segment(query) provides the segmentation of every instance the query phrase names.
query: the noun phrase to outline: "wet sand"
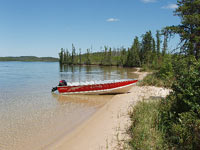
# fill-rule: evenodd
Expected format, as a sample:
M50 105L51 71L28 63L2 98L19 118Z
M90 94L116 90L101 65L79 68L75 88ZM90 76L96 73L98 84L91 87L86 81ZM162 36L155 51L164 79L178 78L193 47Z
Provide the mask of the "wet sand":
M130 123L128 114L131 109L131 107L139 101L146 99L150 97L164 97L169 94L169 89L160 88L156 87L148 86L139 86L135 85L129 92L130 93L116 95L112 97L112 99L108 102L101 108L91 117L79 126L71 133L65 136L46 148L44 149L53 150L99 150L109 149L111 150L118 149L125 145L121 141L128 138L128 135L126 134L126 130ZM138 79L141 80L147 75L147 73L135 72L139 75Z

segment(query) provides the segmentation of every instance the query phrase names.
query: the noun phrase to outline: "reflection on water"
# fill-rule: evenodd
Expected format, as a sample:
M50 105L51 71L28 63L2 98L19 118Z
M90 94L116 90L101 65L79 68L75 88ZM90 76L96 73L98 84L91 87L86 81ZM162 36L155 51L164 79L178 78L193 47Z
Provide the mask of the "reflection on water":
M75 127L96 112L97 109L105 104L108 100L112 98L112 95L103 95L99 96L89 95L88 96L82 95L81 96L75 95L51 95L51 88L58 84L59 80L63 79L69 82L100 80L120 79L129 78L136 78L132 72L133 70L129 68L109 67L93 66L59 66L59 63L33 62L0 62L0 150L24 150L31 149L38 150L65 134L71 131Z
M103 105L114 96L112 95L63 95L52 93L52 96L56 98L57 99L59 103L63 104L72 103L76 103L87 106L92 107L90 106L99 107Z
M77 66L60 65L60 69L61 75L60 73L61 78L71 82L79 81L83 81L102 80L110 80L121 79L125 79L130 78L128 79L133 79L138 77L137 75L133 73L133 68L125 68L114 66L106 66L108 67L102 66L81 66L83 65Z

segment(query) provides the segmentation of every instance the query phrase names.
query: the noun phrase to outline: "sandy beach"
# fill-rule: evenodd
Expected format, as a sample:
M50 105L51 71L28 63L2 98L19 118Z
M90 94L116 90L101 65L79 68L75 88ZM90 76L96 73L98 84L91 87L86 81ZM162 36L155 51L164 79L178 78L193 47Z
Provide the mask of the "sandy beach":
M126 130L130 123L128 112L131 111L131 107L135 105L139 101L147 99L151 97L164 97L169 94L170 90L168 89L161 88L149 86L140 86L136 85L128 92L130 93L116 95L112 97L112 99L108 102L94 114L94 115L79 126L73 131L69 134L60 139L53 144L44 149L53 150L102 150L107 149L112 150L119 149L124 146L123 140L128 138L128 135L126 134ZM135 72L139 75L138 79L141 80L148 74L144 72Z

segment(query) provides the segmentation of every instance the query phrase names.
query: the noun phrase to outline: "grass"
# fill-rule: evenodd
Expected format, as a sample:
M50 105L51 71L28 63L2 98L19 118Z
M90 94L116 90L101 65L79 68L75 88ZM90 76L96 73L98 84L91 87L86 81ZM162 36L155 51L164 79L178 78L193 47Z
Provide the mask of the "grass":
M129 129L129 133L131 137L131 139L129 142L131 149L138 150L144 150L142 149L149 150L158 150L162 149L163 150L168 149L166 144L165 143L164 137L162 133L158 130L158 113L159 100L150 100L146 101L138 102L133 108L133 110L131 114L130 113L131 121L132 121L131 126Z
M148 74L140 83L141 86L150 86L165 87L170 88L172 84L173 80L171 79L169 79L165 78L167 79L162 79L158 77L157 77L156 73L152 73L154 74Z

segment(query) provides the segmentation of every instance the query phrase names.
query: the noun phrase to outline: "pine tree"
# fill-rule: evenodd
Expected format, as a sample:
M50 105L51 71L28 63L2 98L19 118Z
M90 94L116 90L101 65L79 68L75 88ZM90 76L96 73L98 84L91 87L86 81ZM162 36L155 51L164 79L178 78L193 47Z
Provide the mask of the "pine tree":
M74 45L72 43L72 54L71 59L72 57L72 62L70 63L75 64L75 60L76 52Z
M107 46L104 46L104 52L103 61L103 65L106 65L107 63L107 53L108 49Z
M64 50L65 49L61 48L61 52L59 54L59 59L60 57L59 61L61 65L62 64L64 63Z
M120 50L120 64L121 66L125 65L127 56L126 53L126 49L122 47Z
M101 60L100 61L100 65L103 65L104 57L104 52L102 47L100 47L101 53L100 54Z
M70 64L70 60L69 53L68 49L66 49L66 64L70 65L68 64Z
M90 57L90 49L87 49L86 58L86 65L90 65L91 64Z
M142 59L142 64L147 64L149 66L152 61L151 59L152 49L152 38L153 40L152 36L151 31L146 32L143 36L142 43L142 49L140 55L141 61Z
M79 52L79 64L83 63L82 62L81 49L80 47Z
M133 55L133 48L131 47L132 48L128 48L127 54L127 58L126 61L125 66L132 67L133 65L133 58L134 60Z
M152 62L150 63L152 63L151 67L155 69L159 66L158 63L159 54L158 56L159 52L158 54L156 48L156 43L153 37L152 42L152 46L153 50L151 56L152 54L151 60L152 58Z
M133 53L133 66L137 67L136 66L138 67L141 66L141 63L139 55L140 49L140 43L137 36L136 36L134 40L133 47L132 45Z
M156 46L154 38L152 38L152 50L153 54L156 54Z
M196 59L199 59L200 57L200 0L181 0L177 1L178 8L176 9L174 14L180 17L181 21L181 23L180 25L167 27L165 29L171 34L177 34L180 36L181 52L183 52L187 55L194 55Z
M160 31L158 29L156 32L156 50L158 58L160 54L160 42L161 44L160 37Z
M167 32L164 32L164 40L163 45L162 56L165 56L167 49L167 44L168 46L167 42L168 38Z
M134 41L132 46L129 50L128 48L128 52L127 57L125 65L129 67L136 67L141 66L140 58L139 55L140 49L140 45L137 35L134 39Z
M64 59L65 60L63 60L66 65L67 61L67 57L65 49L64 51L64 55L63 53L64 57L63 55Z
M109 48L108 57L108 65L110 65L111 67L112 63L112 50L113 49Z

